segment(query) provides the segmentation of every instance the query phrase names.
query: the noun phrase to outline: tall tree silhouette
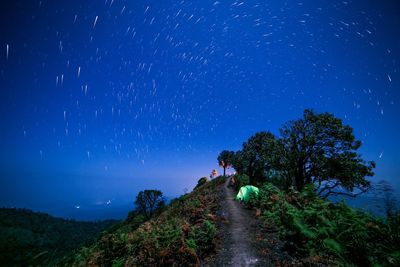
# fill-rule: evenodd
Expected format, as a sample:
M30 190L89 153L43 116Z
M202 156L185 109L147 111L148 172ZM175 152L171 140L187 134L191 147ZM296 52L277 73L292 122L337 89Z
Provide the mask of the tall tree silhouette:
M136 198L135 202L136 210L138 213L142 214L147 218L145 219L150 219L154 214L163 208L165 204L162 192L158 190L143 190L145 191L140 191Z
M234 154L236 154L232 151L223 150L219 155L217 159L219 164L219 166L223 168L223 175L226 176L226 169L233 165L232 164L234 159Z

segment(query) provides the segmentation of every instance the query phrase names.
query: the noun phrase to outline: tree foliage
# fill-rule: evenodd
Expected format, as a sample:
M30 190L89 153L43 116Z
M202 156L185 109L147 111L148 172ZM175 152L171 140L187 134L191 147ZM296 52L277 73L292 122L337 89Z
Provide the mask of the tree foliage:
M242 150L236 153L235 156L236 157L233 161L233 165L236 170L240 173L244 173L248 175L250 179L250 184L256 184L265 180L268 171L275 167L278 154L277 151L278 147L276 146L278 145L274 135L269 132L260 132L249 138L247 142L244 143Z
M347 195L354 196L367 190L371 186L366 177L373 175L374 161L366 162L357 151L361 145L361 141L356 140L351 127L343 124L342 120L329 113L316 113L311 110L305 110L302 118L284 124L280 131L280 137L275 137L271 132L258 132L242 145L242 149L234 154L233 166L238 173L250 176L250 184L259 185L268 180L286 189L293 187L300 191L308 184L314 184L314 190L321 198L326 198L332 195Z
M302 118L288 123L283 126L281 130L281 142L284 147L283 162L283 169L285 170L286 178L292 180L292 184L299 190L302 190L305 184L313 183L316 185L315 190L323 199L333 194L343 194L354 196L355 194L349 193L357 189L361 192L365 192L371 184L364 177L373 175L372 169L376 166L374 162L365 162L357 152L361 145L361 141L356 140L351 127L343 124L341 119L335 117L329 113L325 113L317 114L310 110L305 110Z
M143 215L147 219L148 219L152 218L154 214L155 214L162 209L165 205L165 203L162 192L158 190L143 190L145 191L140 191L136 198L135 202L136 210L138 213Z
M383 207L385 214L388 219L391 219L397 216L400 212L398 208L398 204L396 199L394 195L395 192L393 188L388 181L382 180L380 181L379 181L375 189L379 194L382 197Z

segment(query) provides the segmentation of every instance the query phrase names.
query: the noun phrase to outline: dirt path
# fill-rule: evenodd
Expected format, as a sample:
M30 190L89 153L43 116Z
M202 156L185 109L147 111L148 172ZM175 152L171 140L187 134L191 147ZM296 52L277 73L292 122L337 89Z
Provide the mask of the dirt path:
M233 189L228 186L231 178L228 178L224 186L225 199L222 204L222 215L226 220L227 223L224 225L222 245L214 261L211 265L220 266L273 266L272 262L268 262L268 257L263 257L259 255L256 242L256 235L260 222L255 218L254 211L248 210L241 204L234 200L235 193Z

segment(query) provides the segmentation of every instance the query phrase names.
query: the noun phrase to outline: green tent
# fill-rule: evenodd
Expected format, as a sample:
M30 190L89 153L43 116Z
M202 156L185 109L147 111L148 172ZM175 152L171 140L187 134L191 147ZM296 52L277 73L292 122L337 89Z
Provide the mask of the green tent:
M259 192L259 188L250 185L246 185L246 186L241 187L236 197L236 200L241 201L247 202L249 201L250 193L253 192L254 192L257 196Z

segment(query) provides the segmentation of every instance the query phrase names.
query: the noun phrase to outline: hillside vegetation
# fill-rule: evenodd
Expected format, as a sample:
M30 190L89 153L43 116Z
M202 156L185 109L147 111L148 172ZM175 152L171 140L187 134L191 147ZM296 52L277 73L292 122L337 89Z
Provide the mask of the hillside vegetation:
M116 222L114 221L92 222L80 222L53 217L47 214L35 212L25 209L20 209L0 208L0 266L52 266L60 259L78 247L86 243L90 243L96 240L100 235L103 230L108 228Z
M97 242L90 246L81 248L74 256L66 260L60 265L71 266L156 266L164 265L197 266L203 261L215 250L218 238L218 218L217 213L220 200L222 196L222 185L225 181L225 177L219 177L198 187L192 192L172 201L162 213L147 221L143 216L132 212L129 217L121 226L101 237Z
M135 210L129 213L127 219L99 234L106 224L79 223L53 218L47 215L5 209L1 218L1 261L11 265L74 266L199 266L230 264L237 266L250 261L254 263L281 266L400 266L400 215L390 184L381 184L382 198L384 202L386 217L379 217L351 208L344 202L334 203L328 200L333 196L349 196L354 197L371 189L371 183L367 178L373 175L374 162L363 159L359 151L362 142L356 139L351 127L329 113L316 113L306 109L303 118L284 124L278 137L270 132L259 132L249 138L239 151L222 151L216 160L224 170L233 166L238 173L228 179L224 175L210 181L207 177L200 178L194 190L166 204L162 192L158 190L145 190L138 193L135 202ZM241 187L247 185L257 186L249 197L243 198L246 204L242 206L232 199ZM81 244L98 236L94 242ZM72 254L65 253L79 246ZM227 186L231 184L235 191Z
M375 162L365 160L360 152L362 141L356 138L351 127L330 113L319 113L306 109L301 118L284 123L277 136L267 131L256 133L247 140L239 151L222 151L217 159L220 166L225 169L231 166L238 172L234 178L236 189L249 184L260 188L259 195L252 197L249 205L256 208L264 222L264 227L271 231L277 231L281 240L285 242L285 249L302 264L320 264L332 266L400 266L400 212L396 208L395 202L389 184L382 187L386 218L379 218L364 212L352 209L344 203L335 204L327 201L332 196L342 196L355 197L370 190L372 186L368 178L374 175Z
M353 209L343 202L336 204L323 200L314 194L312 187L307 187L301 193L297 191L285 192L270 183L265 183L260 189L258 196L252 195L248 205L260 209L261 217L264 223L264 227L269 231L278 232L281 240L285 242L285 250L303 263L321 264L331 266L400 266L400 215L394 216L386 219L379 218L367 213Z

